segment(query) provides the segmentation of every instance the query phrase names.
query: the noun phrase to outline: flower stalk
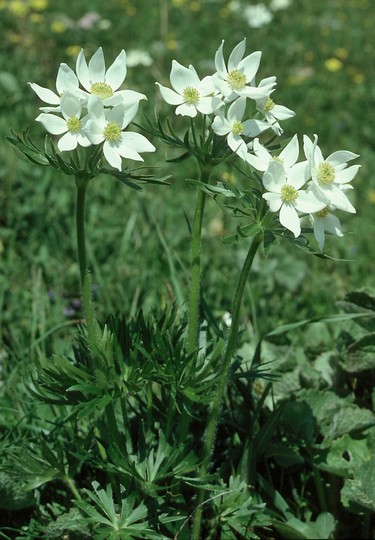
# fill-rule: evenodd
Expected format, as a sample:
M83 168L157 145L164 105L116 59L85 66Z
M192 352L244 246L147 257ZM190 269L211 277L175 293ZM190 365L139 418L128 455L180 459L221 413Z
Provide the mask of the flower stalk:
M190 291L188 311L188 321L187 350L188 354L193 354L198 345L199 328L200 324L199 317L200 295L201 259L201 237L206 195L199 187L198 192L192 229L191 246L191 272ZM201 165L201 181L209 182L211 171L211 166L207 166Z
M76 185L77 189L76 196L76 219L77 241L77 247L82 295L84 310L86 321L89 345L92 351L97 350L99 335L98 331L99 329L94 313L92 302L89 271L88 270L86 249L85 234L85 203L87 187L89 179L85 176L76 176Z
M258 232L254 238L247 254L238 282L232 306L232 321L229 335L222 363L220 377L211 410L203 443L202 460L202 464L199 473L200 478L204 478L208 471L209 463L213 448L222 401L227 384L229 371L236 346L238 336L240 312L244 291L254 258L263 239L263 232ZM201 536L202 506L204 499L205 491L203 487L198 490L197 508L194 516L192 530L192 540L199 540Z

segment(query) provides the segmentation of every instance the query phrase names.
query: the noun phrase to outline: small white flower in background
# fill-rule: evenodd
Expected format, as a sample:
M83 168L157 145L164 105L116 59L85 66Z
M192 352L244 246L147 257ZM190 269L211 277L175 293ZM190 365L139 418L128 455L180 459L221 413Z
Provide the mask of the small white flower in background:
M270 125L272 129L277 135L281 135L283 131L278 121L282 121L290 118L295 115L294 111L284 106L276 104L271 97L263 97L263 98L256 100L256 106L259 111L263 114L266 120ZM262 80L259 86L260 87L263 81Z
M304 147L305 155L309 162L312 181L312 186L315 191L321 194L326 198L327 204L331 204L338 209L352 213L357 212L343 191L353 188L349 184L358 172L360 165L354 165L347 168L348 162L360 156L349 151L336 151L324 159L322 152L317 143L318 137L315 135L314 143L308 136L304 135Z
M265 4L261 3L259 4L246 6L242 13L245 21L250 27L255 28L259 28L271 22L273 18L271 11L267 8Z
M142 94L129 90L118 90L124 81L127 73L126 58L126 52L122 50L110 67L106 71L103 51L101 46L91 58L88 65L85 59L83 49L79 53L76 64L76 70L79 81L87 92L87 97L92 94L100 98L105 106L114 106L120 103L132 105L147 97Z
M298 163L291 167L287 174L281 162L275 160L270 163L268 170L263 174L263 184L268 192L263 194L263 198L267 201L271 212L279 212L279 220L282 225L293 233L295 237L299 237L301 230L299 212L305 214L311 214L322 210L326 205L325 199L311 190L301 190L308 179L308 163L304 162Z
M170 76L171 85L173 90L156 83L159 87L163 99L170 105L177 105L176 114L184 116L195 117L199 112L206 115L211 114L219 108L222 104L220 97L213 95L216 91L211 77L206 77L200 80L195 68L191 65L187 68L178 63L176 60L173 60Z
M104 140L103 149L104 155L110 165L121 171L122 167L122 158L126 158L139 161L144 161L139 152L151 152L155 151L155 147L141 134L134 132L125 132L123 131L133 119L137 111L137 107L127 108L121 103L110 109L105 109L101 100L97 96L91 95L88 101L88 107L89 119L86 124L85 129L86 134L90 141L95 145L102 143Z
M283 165L286 172L293 166L296 164L299 156L299 145L297 135L294 136L281 152L277 156L273 156L263 145L261 145L258 138L254 139L253 143L250 144L252 152L247 153L244 158L248 163L258 171L265 172L268 168L272 160L276 160Z
M153 60L149 53L146 51L141 50L137 49L133 49L127 52L127 66L130 67L134 67L140 65L147 67L153 64Z
M270 6L269 6L271 10L276 11L288 8L292 3L292 0L271 0Z
M82 105L79 99L75 96L66 92L61 99L60 108L63 118L51 113L42 113L35 119L42 124L48 132L54 135L63 135L59 140L57 146L60 151L67 151L74 150L79 145L85 147L92 145L84 130L88 117L87 115L81 118L82 112Z
M41 110L47 113L52 111L56 112L60 112L60 105L61 97L67 92L76 96L81 99L84 99L84 93L79 88L79 82L77 77L73 70L64 63L59 66L56 82L56 86L57 94L51 90L43 87L35 83L28 83L33 90L42 101L53 106L51 107L40 107Z
M259 67L262 51L257 51L243 58L245 52L246 42L246 37L233 49L228 60L228 64L226 65L223 54L224 40L221 44L215 55L215 62L216 72L214 76L214 81L217 88L227 102L231 102L239 96L248 97L254 99L259 99L268 96L272 91L273 87L276 83L276 76L268 79L269 84L259 87L255 86L254 81Z
M226 116L222 115L215 116L214 120L211 127L216 134L220 136L227 136L227 141L228 145L232 150L243 158L247 152L247 145L242 136L252 137L256 136L269 127L268 123L260 120L252 119L242 121L245 113L246 105L246 98L239 98L232 103L228 109Z
M324 245L325 241L325 232L341 237L343 236L342 227L339 219L333 214L329 211L329 207L327 206L320 211L309 216L312 224L313 228L314 235L318 243L320 249L323 250Z

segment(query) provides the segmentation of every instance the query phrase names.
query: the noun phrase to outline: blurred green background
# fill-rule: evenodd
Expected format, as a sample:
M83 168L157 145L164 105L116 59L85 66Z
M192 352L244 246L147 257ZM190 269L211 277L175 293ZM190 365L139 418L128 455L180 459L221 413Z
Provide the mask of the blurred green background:
M343 238L327 238L328 255L348 262L316 259L285 245L275 246L266 259L258 258L244 308L256 312L260 332L281 323L336 312L335 303L351 290L374 286L375 135L375 79L374 2L370 0L267 0L260 2L213 0L84 0L67 4L54 0L0 1L1 47L0 52L0 220L1 356L5 372L11 372L15 359L27 363L30 350L45 353L70 350L77 321L81 318L74 224L75 189L71 179L21 160L5 138L12 130L20 132L29 125L32 138L42 144L46 132L34 120L42 103L26 83L33 82L54 89L59 64L66 61L74 70L77 53L83 47L87 59L102 45L108 67L123 47L128 53L128 74L124 86L147 94L149 102L142 102L136 121L142 125L144 113L153 116L155 108L181 129L188 125L186 119L175 117L173 109L162 103L154 81L168 85L172 58L185 65L193 64L201 76L214 72L214 54L224 38L226 55L246 36L248 54L256 49L263 52L258 78L277 75L278 85L273 99L297 112L294 118L284 123L284 141L295 133L312 135L317 132L324 155L343 148L360 154L361 170L354 181L351 196L358 215L340 215L346 233ZM108 177L97 177L90 187L88 199L88 245L98 316L117 310L130 314L141 306L146 310L186 296L189 255L189 232L186 220L191 220L195 199L195 190L184 181L197 173L194 161L168 165L164 159L173 153L155 139L156 154L146 156L146 166L160 166L160 174L172 174L171 186L146 186L140 195ZM237 245L222 245L221 237L233 233L236 223L223 214L213 201L209 201L204 229L203 289L205 298L218 316L229 309L241 263L248 246L246 241ZM222 168L216 178L243 182L233 171Z

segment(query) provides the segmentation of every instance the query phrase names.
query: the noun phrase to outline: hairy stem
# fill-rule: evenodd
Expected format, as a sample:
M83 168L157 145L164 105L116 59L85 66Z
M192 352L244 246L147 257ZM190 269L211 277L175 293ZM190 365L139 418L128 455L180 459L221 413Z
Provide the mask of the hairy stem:
M192 354L197 349L200 323L199 317L200 297L201 256L201 235L204 211L206 198L206 194L198 187L198 192L192 229L191 246L191 271L190 292L188 312L187 353ZM201 171L201 181L208 182L211 171L211 167L204 167L202 164Z
M98 341L98 325L94 313L92 302L90 283L90 278L88 270L87 261L85 237L85 202L88 180L85 178L76 177L76 184L77 188L76 209L77 246L83 303L88 335L88 340L92 351L96 350Z
M234 298L232 309L232 322L221 368L221 372L219 381L210 413L203 443L203 458L199 473L200 478L204 478L208 471L209 463L213 448L222 401L227 384L229 371L233 355L235 351L238 335L240 311L244 290L253 261L263 237L262 233L258 233L254 238L247 255L239 278ZM205 495L205 490L201 487L198 492L197 504L197 508L194 516L192 530L192 540L199 540L201 537L202 505Z

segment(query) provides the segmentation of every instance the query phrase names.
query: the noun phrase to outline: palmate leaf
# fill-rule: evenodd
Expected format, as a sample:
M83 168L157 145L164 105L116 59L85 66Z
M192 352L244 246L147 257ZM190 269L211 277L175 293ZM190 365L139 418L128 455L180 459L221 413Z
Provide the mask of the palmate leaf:
M84 523L90 525L94 532L92 537L98 540L137 539L148 539L155 540L164 538L164 536L153 530L149 527L148 511L143 501L136 503L135 497L132 495L127 496L124 487L120 486L122 499L120 508L115 504L111 486L107 485L106 490L102 489L96 480L92 484L93 491L86 489L83 490L88 498L88 501L74 501L83 516Z
M350 511L358 514L375 512L375 458L372 456L371 458L363 462L360 466L355 469L354 478L352 479L347 479L341 492L341 499L345 507Z
M250 493L247 484L238 477L231 476L227 486L221 481L221 492L214 494L211 499L208 499L205 504L210 504L215 515L214 524L216 534L219 538L234 539L238 538L237 533L244 539L259 539L258 535L254 531L254 527L263 527L270 524L269 518L264 514L265 504L260 504L254 501L253 497Z

